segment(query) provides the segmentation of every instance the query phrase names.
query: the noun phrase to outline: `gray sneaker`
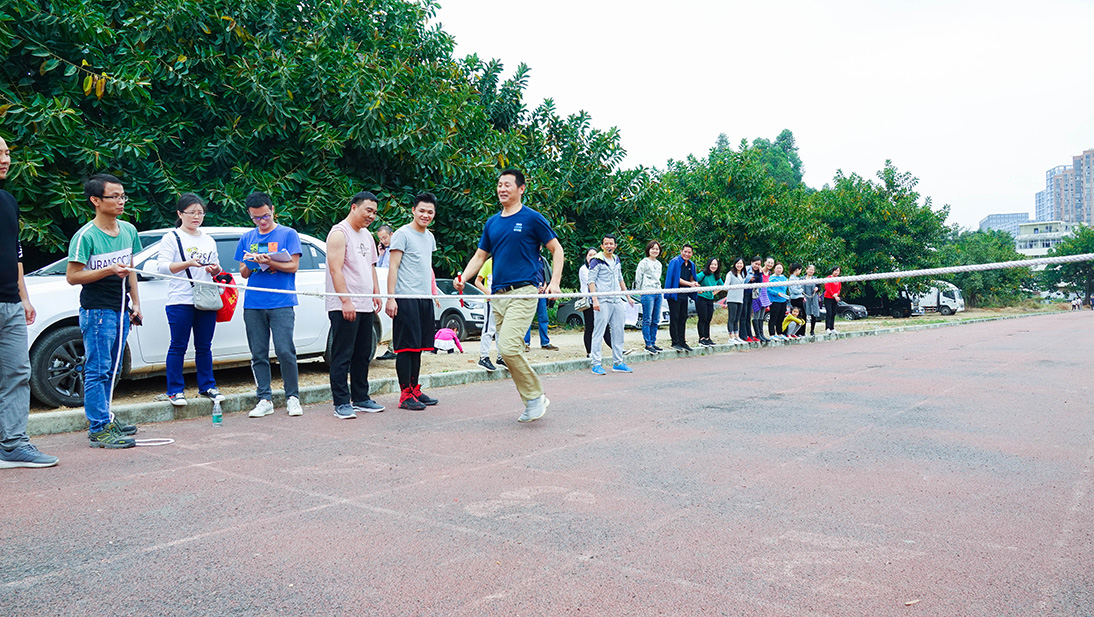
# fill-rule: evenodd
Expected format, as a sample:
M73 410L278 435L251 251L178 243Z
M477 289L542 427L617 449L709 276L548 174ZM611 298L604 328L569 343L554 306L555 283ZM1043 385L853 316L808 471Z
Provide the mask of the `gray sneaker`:
M547 406L551 403L545 394L537 398L526 402L526 408L523 414L518 418L518 422L526 423L534 421L540 418L545 414Z
M354 419L357 417L353 406L349 404L337 405L334 411L335 416L342 419Z
M89 433L89 443L90 447L106 448L111 449L121 449L135 447L135 439L124 435L111 425L107 425L101 430L97 432Z
M0 468L16 468L21 467L36 468L55 466L59 461L58 457L44 454L39 451L34 445L27 443L10 450L0 449Z
M384 411L385 407L370 399L365 401L352 403L353 411L357 413L376 413Z

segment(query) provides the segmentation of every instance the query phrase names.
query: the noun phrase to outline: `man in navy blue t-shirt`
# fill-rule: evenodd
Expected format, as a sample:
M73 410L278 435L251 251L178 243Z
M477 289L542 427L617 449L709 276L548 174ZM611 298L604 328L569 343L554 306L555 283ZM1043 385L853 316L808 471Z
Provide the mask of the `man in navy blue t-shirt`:
M478 248L461 275L455 279L454 285L461 293L466 281L473 281L486 259L493 257L492 294L535 294L543 281L543 271L539 263L541 247L546 246L552 255L553 267L550 280L546 286L546 293L560 293L560 281L564 258L564 251L549 223L540 213L522 204L522 197L526 188L524 175L514 168L501 172L496 189L502 211L492 216L485 224ZM529 422L542 417L549 402L543 391L542 385L524 354L523 337L534 318L538 302L536 298L522 299L501 297L491 301L496 327L498 348L526 408L517 421Z
M241 263L240 273L248 282L244 298L244 320L251 356L251 364L256 383L257 406L249 413L249 417L260 417L273 413L269 351L271 333L284 384L288 414L294 416L303 414L299 399L297 357L294 343L295 307L298 303L296 294L262 292L257 289L269 289L295 291L295 277L302 251L299 235L291 228L277 224L270 196L257 191L246 198L247 212L257 228L241 236L234 258Z

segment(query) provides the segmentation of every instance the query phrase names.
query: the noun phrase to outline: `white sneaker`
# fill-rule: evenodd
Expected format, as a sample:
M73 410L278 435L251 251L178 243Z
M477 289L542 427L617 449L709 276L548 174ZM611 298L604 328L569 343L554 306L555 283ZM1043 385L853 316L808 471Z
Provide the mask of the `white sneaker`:
M260 399L257 405L248 413L249 417L254 418L262 417L274 413L274 408L271 400Z
M299 416L303 415L303 411L298 398L296 397L288 397L286 402L287 404L288 416Z

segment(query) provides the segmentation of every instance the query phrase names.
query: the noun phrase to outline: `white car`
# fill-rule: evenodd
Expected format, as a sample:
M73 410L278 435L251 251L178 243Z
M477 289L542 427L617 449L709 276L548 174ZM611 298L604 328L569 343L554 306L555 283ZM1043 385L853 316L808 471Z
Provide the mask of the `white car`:
M40 401L49 405L78 407L83 405L83 342L78 320L80 286L70 286L65 279L66 258L26 275L28 294L37 311L36 321L28 329L31 370L31 393ZM121 369L121 378L140 378L164 374L170 335L165 309L168 281L139 273L139 292L144 324L130 329ZM294 338L298 358L328 357L330 341L329 322L323 298L300 294L296 311ZM243 321L243 300L242 296L232 319L217 325L212 344L214 368L250 365L250 354ZM302 253L296 283L297 291L325 291L326 242L301 233ZM204 231L216 240L221 268L235 276L236 283L245 283L238 275L239 265L234 258L238 239L251 228L205 227ZM159 239L172 229L159 229L138 233L144 249L134 257L134 265L139 272L155 272ZM391 321L383 312L374 324L373 357L376 343L390 337ZM185 358L185 370L194 371L192 344ZM381 289L386 289L386 269L376 269ZM271 343L270 358L275 358Z

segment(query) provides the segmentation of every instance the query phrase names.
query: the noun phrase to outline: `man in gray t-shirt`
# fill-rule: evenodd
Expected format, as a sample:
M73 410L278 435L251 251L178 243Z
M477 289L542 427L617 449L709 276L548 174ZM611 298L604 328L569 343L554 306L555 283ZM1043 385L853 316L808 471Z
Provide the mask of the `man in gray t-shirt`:
M399 408L419 411L436 404L438 400L421 393L419 382L422 352L434 350L435 326L432 299L396 299L389 296L385 311L393 320L391 349L396 353L396 368L401 390ZM436 247L436 242L428 227L435 216L437 206L436 197L429 193L423 193L415 198L411 222L395 232L391 239L387 294L431 294L433 287L432 254Z

